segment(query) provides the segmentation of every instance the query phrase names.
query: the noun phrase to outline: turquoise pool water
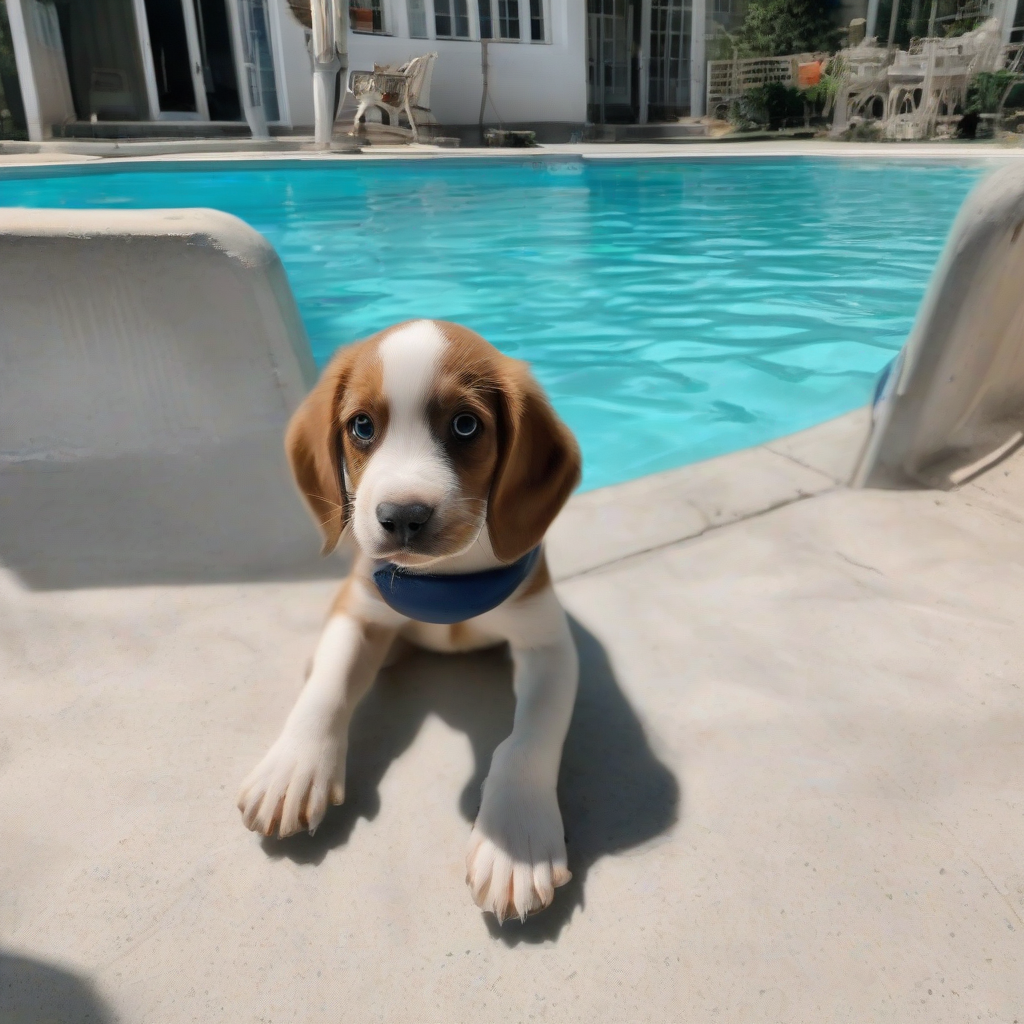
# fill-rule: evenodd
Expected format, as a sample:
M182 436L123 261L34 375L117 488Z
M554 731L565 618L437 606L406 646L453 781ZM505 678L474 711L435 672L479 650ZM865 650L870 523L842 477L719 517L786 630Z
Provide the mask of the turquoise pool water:
M586 490L771 440L866 403L876 375L903 342L956 211L983 168L942 163L793 158L753 160L480 163L450 160L346 165L129 170L0 179L0 205L109 208L207 206L235 213L264 234L280 252L321 365L335 348L394 322L413 317L437 317L465 322L509 354L528 360L583 446Z

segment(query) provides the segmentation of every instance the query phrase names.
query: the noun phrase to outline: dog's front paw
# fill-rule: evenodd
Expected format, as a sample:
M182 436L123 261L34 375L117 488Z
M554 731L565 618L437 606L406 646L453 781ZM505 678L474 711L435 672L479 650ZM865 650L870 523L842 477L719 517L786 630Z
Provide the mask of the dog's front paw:
M336 737L329 736L312 739L291 735L285 732L241 785L237 803L247 828L270 837L276 830L282 839L307 828L311 835L322 821L329 803L337 805L344 801L344 754Z
M572 877L567 865L562 821L554 791L531 792L530 787L488 779L480 812L471 834L467 857L467 881L477 906L494 914L500 923L513 915L525 922L526 917L547 907L554 900L554 889L568 882Z

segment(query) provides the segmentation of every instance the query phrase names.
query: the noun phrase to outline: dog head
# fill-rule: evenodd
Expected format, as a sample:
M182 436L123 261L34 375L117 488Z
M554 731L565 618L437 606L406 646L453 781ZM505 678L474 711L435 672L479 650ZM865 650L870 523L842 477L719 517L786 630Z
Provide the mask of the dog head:
M492 550L501 562L512 562L537 545L581 477L579 446L523 363L506 357L466 327L438 321L414 321L396 326L339 352L291 419L285 444L296 481L324 535L324 553L333 550L348 527L366 555L408 567L426 566L470 549L486 526Z

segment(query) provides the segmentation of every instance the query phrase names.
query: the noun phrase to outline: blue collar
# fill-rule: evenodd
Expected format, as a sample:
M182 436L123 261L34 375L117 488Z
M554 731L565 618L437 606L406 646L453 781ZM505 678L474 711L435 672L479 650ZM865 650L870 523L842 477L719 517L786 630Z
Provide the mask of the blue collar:
M391 563L382 563L373 573L373 580L382 598L391 608L412 619L422 622L441 624L452 624L476 617L495 608L509 597L527 577L537 562L540 552L539 545L514 563L493 569L463 574L417 574Z

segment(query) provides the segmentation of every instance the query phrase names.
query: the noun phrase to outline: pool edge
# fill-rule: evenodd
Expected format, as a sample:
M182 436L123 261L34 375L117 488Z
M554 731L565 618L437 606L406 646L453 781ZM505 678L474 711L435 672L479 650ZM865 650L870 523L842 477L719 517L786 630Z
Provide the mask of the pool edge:
M760 445L573 496L549 531L546 546L554 580L564 581L645 553L700 536L707 532L846 485L867 434L871 409L864 407Z
M280 167L318 167L381 163L480 162L499 163L570 162L689 162L713 160L750 160L808 158L911 160L989 164L1001 161L1024 159L1024 146L1011 147L994 144L971 145L951 143L850 143L821 140L758 142L662 144L558 144L526 149L399 147L375 147L369 151L329 153L290 150L276 151L176 152L102 155L59 150L0 155L0 177L28 177L90 173L107 173L144 168L148 170ZM24 156L39 155L39 161L25 160Z

